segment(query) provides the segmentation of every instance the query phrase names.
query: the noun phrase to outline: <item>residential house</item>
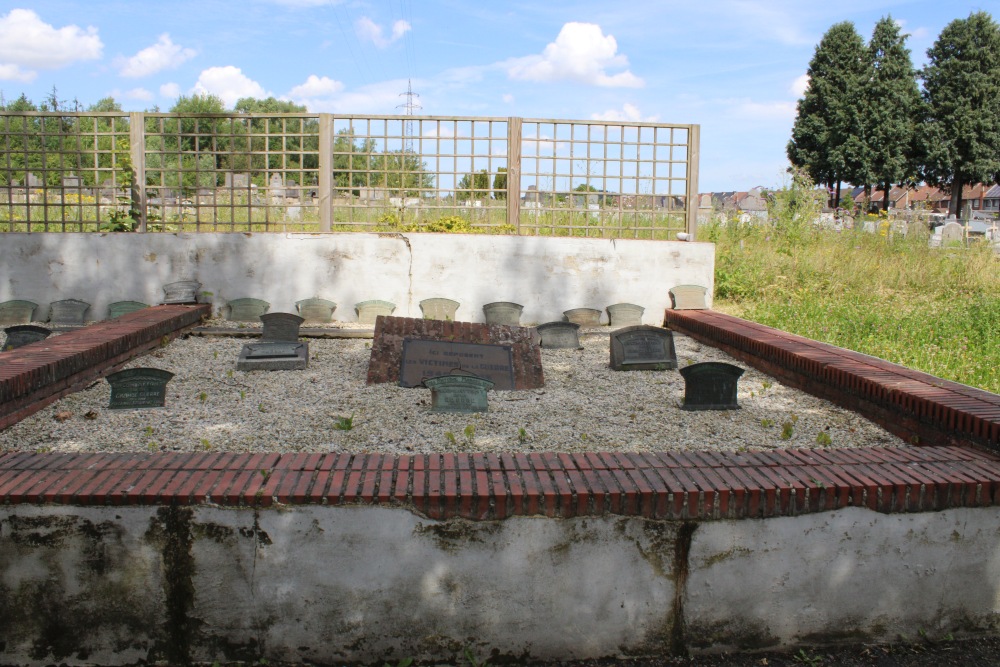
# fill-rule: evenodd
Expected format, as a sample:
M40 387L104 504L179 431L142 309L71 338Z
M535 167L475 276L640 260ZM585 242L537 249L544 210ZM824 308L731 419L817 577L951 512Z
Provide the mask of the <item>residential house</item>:
M1000 216L1000 185L994 185L983 195L983 211L991 214L996 217Z

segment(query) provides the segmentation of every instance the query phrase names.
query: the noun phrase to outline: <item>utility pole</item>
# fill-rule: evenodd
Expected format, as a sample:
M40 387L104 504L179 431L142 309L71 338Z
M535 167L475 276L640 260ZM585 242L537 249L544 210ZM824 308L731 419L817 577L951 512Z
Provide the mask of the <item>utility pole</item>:
M406 103L397 106L397 108L405 108L407 117L413 117L414 111L423 108L413 100L415 97L419 97L419 94L412 92L411 80L408 79L408 87L406 92L399 95L406 97ZM412 124L412 120L408 119L405 124L404 135L404 150L407 152L412 152L412 135L413 131Z

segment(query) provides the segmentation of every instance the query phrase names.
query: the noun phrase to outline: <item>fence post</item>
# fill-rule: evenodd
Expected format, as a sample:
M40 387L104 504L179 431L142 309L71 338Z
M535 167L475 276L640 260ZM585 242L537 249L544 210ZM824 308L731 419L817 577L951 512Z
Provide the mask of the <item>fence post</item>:
M688 143L687 188L686 197L687 213L686 230L692 241L696 240L698 213L700 202L698 191L699 157L700 151L700 125L695 124L690 126L688 134Z
M517 117L508 117L507 146L507 156L508 160L507 169L506 195L507 205L507 223L513 226L516 234L521 234L520 223L521 158L522 136L522 119Z
M145 142L145 121L143 112L129 112L130 157L132 168L132 179L130 196L133 210L139 213L139 232L147 232L147 226Z
M332 170L333 166L332 162L333 140L333 115L328 113L320 113L319 118L319 147L318 166L319 170L318 199L320 228L320 232L330 232L332 224L333 178Z

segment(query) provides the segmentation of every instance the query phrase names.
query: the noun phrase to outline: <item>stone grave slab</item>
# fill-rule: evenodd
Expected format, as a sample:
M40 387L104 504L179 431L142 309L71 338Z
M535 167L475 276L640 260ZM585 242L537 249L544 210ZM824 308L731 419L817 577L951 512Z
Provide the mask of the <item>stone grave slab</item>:
M163 285L164 297L164 304L188 304L197 303L198 290L200 289L201 283L194 280L183 280Z
M629 303L620 303L607 306L610 327L618 328L636 326L642 325L642 316L644 312L644 308L638 305Z
M265 314L271 305L267 302L259 299L251 298L238 298L227 302L227 319L231 321L244 322L258 322L261 315Z
M413 338L404 338L399 385L405 387L415 387L423 385L427 379L448 375L454 371L462 371L487 379L499 390L514 390L513 349L511 345L501 345L428 340Z
M685 309L708 309L706 298L707 287L696 285L679 285L669 290L669 292L674 309L680 310Z
M964 242L965 232L963 225L957 222L947 222L941 229L940 235L942 245L959 245Z
M575 308L563 312L566 321L580 325L582 327L597 327L601 326L600 320L601 316L601 310L590 308Z
M84 326L85 322L85 314L90 309L90 304L80 300L74 299L67 299L50 303L50 309L49 322L57 327L63 327Z
M541 338L541 347L548 349L582 349L579 339L579 329L581 325L571 322L549 322L538 326L536 328Z
M520 326L520 317L523 310L523 305L512 302L493 302L483 306L485 320L487 324L499 324L511 326Z
M51 334L51 330L44 327L33 325L17 325L3 329L6 335L6 339L3 348L4 351L15 349L28 344L41 341L45 339Z
M27 324L32 320L34 312L38 305L33 302L25 300L10 300L0 304L0 325L6 325Z
M120 301L109 304L108 319L113 319L121 316L130 313L149 307L148 304L136 301Z
M677 369L678 366L672 332L668 329L644 325L638 325L615 330L610 337L610 367L616 371L639 370L658 370Z
M369 325L374 325L378 316L391 316L397 306L391 302L380 300L368 300L356 304L355 308L358 318L359 323Z
M332 315L338 305L334 302L319 298L311 298L298 301L295 305L300 316L307 322L319 322L326 323L332 321Z
M166 385L175 374L161 369L149 368L135 368L121 371L108 375L107 380L111 386L110 409L129 409L165 407Z
M432 402L431 411L438 412L479 413L488 411L487 391L495 386L490 380L470 374L454 373L426 380L426 386L431 389Z
M308 344L304 342L266 341L244 344L236 364L236 369L242 371L264 370L268 371L283 370L304 370L308 364Z
M456 313L461 303L450 299L442 298L432 298L423 300L419 304L424 318L429 319L453 321L456 319Z
M267 313L259 316L262 326L261 339L265 341L276 341L297 342L299 338L299 331L304 318L290 313Z
M404 340L409 339L510 346L512 355L515 391L544 387L544 379L538 335L532 328L501 325L385 316L379 316L376 321L367 378L367 384L388 382L399 383L401 374Z
M702 362L679 369L685 380L685 395L682 409L695 411L708 410L731 410L740 408L737 401L737 383L744 370L737 366L722 362Z

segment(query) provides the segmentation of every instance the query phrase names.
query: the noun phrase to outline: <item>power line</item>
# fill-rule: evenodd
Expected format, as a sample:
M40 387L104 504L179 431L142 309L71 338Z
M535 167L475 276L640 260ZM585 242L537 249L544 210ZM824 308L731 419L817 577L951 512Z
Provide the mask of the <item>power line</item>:
M418 110L422 108L420 105L414 102L414 98L420 95L413 92L411 81L409 78L407 92L399 94L405 96L407 101L403 104L397 106L397 108L405 108L407 117L412 117L414 110ZM412 152L412 119L408 118L405 125L404 136L404 150L408 152Z

